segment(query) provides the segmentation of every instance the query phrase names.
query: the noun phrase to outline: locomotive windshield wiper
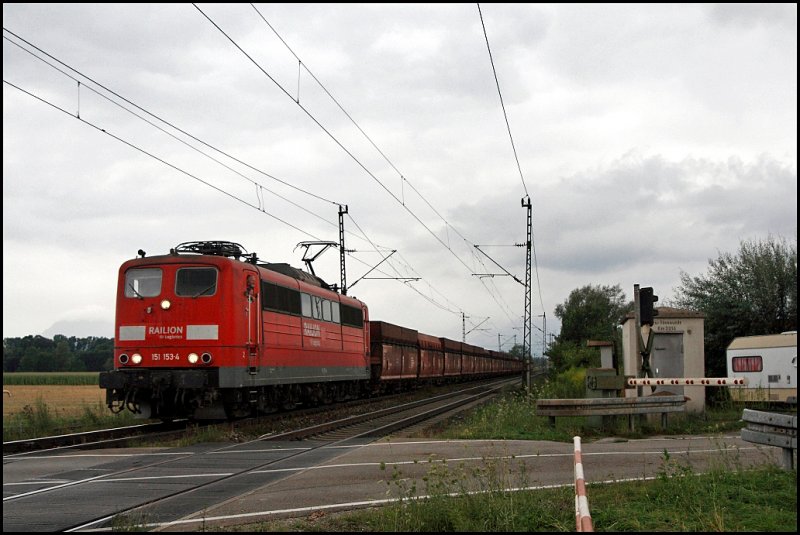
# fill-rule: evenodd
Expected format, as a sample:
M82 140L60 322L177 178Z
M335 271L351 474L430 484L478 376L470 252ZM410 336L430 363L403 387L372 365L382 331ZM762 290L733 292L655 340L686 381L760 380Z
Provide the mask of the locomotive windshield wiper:
M216 286L216 282L211 285L200 292L192 296L191 298L194 299L204 294L215 287Z
M129 282L128 285L128 286L136 295L140 299L144 299L144 297L134 288L133 284Z

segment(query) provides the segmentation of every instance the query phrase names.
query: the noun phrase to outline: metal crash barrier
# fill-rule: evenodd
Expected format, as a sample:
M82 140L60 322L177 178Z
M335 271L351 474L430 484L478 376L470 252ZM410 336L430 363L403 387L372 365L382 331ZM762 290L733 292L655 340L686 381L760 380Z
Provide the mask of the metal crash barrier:
M629 429L634 431L634 414L662 413L662 426L667 427L667 414L671 412L685 412L685 396L671 395L661 396L618 398L551 399L541 399L536 402L536 414L542 416L549 416L550 426L555 426L555 417L560 416L599 416L628 415Z
M794 452L797 448L797 416L744 409L742 419L747 423L747 427L741 430L741 438L746 441L759 444L763 444L782 448L782 465L785 470L792 470L794 466Z

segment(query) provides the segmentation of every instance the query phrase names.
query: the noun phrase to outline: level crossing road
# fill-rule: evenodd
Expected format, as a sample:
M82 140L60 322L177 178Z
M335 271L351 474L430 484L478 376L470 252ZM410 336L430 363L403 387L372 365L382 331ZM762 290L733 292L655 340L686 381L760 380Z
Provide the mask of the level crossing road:
M79 527L81 520L94 520L122 509L121 504L148 504L128 514L130 522L155 529L192 531L216 525L229 525L377 505L409 495L412 486L420 496L427 492L423 477L446 472L464 478L465 487L477 491L500 484L511 490L573 484L573 443L492 440L456 441L378 438L323 446L313 441L254 442L235 448L212 443L174 449L124 449L4 458L4 531L54 531ZM735 434L715 436L675 436L630 440L609 438L583 444L583 464L591 504L591 483L657 477L667 459L682 466L690 466L695 473L718 467L728 468L779 462L780 448L750 444ZM221 484L201 487L172 501L156 499L200 482L222 480L226 475L241 471L244 466L247 478L230 487ZM81 526L84 530L109 524L107 517L103 521ZM160 471L163 460L181 458L181 463L170 462Z

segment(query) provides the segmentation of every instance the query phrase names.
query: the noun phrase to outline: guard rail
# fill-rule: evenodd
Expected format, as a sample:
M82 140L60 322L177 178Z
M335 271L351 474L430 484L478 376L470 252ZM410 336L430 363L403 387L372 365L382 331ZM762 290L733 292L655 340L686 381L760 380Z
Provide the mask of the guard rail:
M746 441L754 443L774 446L782 448L782 467L791 471L794 467L794 452L797 448L797 415L791 415L744 409L742 419L747 423L747 427L741 430L741 438Z
M536 404L536 414L549 417L550 426L555 426L555 418L559 416L601 416L628 415L629 430L634 431L634 414L662 413L662 427L666 427L668 413L685 411L685 397L677 395L658 395L645 397L609 398L563 399L539 399Z

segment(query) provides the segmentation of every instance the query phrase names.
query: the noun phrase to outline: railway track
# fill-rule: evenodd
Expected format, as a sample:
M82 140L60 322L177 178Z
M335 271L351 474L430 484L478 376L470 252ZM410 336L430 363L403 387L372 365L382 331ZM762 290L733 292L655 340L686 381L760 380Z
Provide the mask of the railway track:
M328 420L338 412L357 412L359 407L386 403L396 399L403 403L406 397L413 397L413 391L400 394L385 395L378 398L362 399L316 407L304 408L230 422L219 422L193 423L183 419L170 422L146 423L130 426L3 442L3 455L23 454L37 452L52 452L74 449L96 449L116 447L126 447L134 444L166 442L184 437L189 426L208 427L217 426L232 430L232 434L245 432L262 427L274 427L297 426L292 422L303 418L314 419L324 418ZM301 438L299 433L296 438Z
M470 385L448 394L291 431L272 434L242 443L220 445L203 444L154 453L152 457L141 455L123 458L60 474L56 482L30 480L18 483L26 490L4 494L4 531L74 531L144 524L152 526L170 522L256 489L272 481L287 477L301 466L318 465L341 454L342 448L366 444L397 430L452 411L498 392L510 383L506 380L487 385ZM32 456L4 458L4 477L8 464L36 458Z
M313 439L327 441L343 440L360 437L379 437L457 409L491 395L508 384L508 380L473 386L431 398L408 403L364 414L324 423L272 436L262 437L264 441Z
M75 433L3 442L3 456L7 455L32 452L50 451L50 452L72 448L100 448L121 446L134 439L151 438L166 438L184 432L188 422L184 420L178 420L171 422L149 423L123 427Z

